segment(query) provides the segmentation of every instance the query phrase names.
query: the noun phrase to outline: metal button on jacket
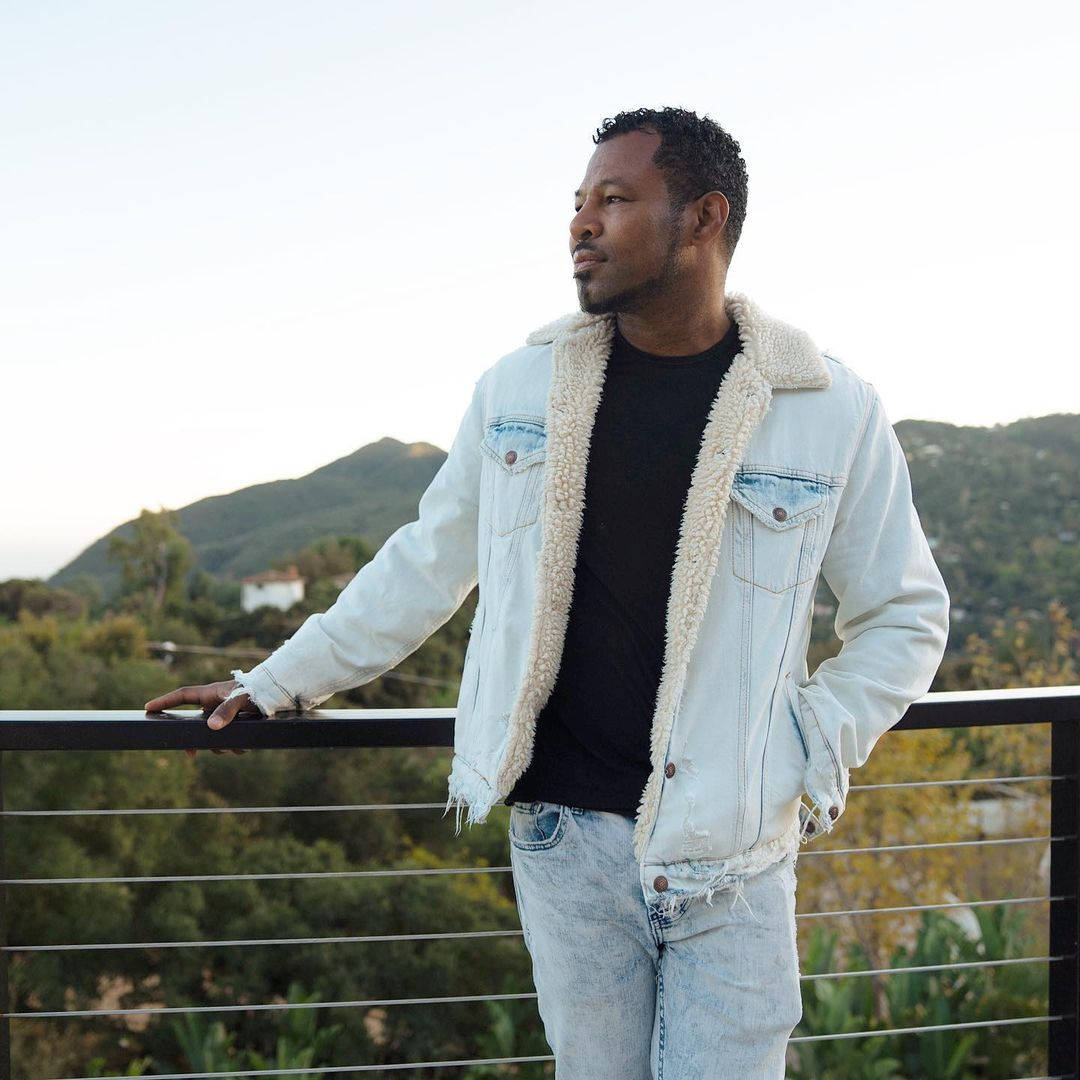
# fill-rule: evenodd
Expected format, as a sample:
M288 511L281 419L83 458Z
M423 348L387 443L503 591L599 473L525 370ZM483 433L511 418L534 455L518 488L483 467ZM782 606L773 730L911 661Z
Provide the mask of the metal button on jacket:
M784 521L787 516L787 511L782 507L775 507L772 512L775 519L779 521Z
M513 450L510 450L506 452L504 460L509 465L513 465L517 459L517 452Z
M668 880L665 876L661 875L655 878L653 883L654 889L658 892L663 892L667 890L669 886Z
M665 771L666 776L670 778L674 776L676 771L676 767L674 763L669 762L666 766Z

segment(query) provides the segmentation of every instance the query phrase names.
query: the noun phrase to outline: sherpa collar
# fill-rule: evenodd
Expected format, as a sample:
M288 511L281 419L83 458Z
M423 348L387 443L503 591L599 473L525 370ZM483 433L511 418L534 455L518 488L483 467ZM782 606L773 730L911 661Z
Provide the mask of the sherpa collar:
M731 293L726 298L725 306L728 314L737 324L743 351L771 387L786 389L828 387L832 380L818 348L807 333L767 314L745 294ZM614 314L590 315L579 311L567 314L533 331L525 340L529 345L550 343L599 323L614 322Z
M807 334L768 316L742 294L731 294L725 308L738 326L742 347L724 375L706 422L681 522L667 610L665 655L651 731L652 772L642 795L634 831L634 852L641 863L658 811L666 751L684 689L690 657L697 640L717 563L733 479L753 434L769 409L773 390L830 386L831 377L823 358ZM614 315L592 316L578 311L529 334L528 344L552 343L551 378L546 412L547 444L541 500L541 540L536 569L536 604L525 671L508 723L507 745L495 783L498 799L504 798L531 761L536 719L554 687L560 664L571 602L578 542L583 518L587 457L615 326Z

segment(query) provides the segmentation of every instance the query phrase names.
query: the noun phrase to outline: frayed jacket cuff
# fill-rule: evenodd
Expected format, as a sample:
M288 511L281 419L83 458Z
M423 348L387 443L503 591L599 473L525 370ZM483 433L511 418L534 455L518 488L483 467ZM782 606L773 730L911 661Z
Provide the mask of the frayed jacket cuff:
M268 718L278 712L293 710L302 711L300 704L274 678L264 664L259 664L248 673L236 668L231 673L238 684L224 700L228 700L246 693L253 704Z
M800 694L797 685L789 674L785 679L789 699L805 748L807 759L804 775L804 789L812 802L809 808L800 802L800 837L804 842L811 836L830 832L846 808L846 798L849 788L849 770L841 764L838 752L828 741L812 708ZM835 809L835 817L830 814L830 809Z

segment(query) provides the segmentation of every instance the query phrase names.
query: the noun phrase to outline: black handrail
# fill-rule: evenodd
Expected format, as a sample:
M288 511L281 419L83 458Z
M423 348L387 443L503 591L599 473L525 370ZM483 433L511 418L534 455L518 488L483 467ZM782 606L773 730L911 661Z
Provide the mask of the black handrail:
M358 747L452 747L455 709L316 709L306 712L288 711L269 717L239 715L222 731L210 731L199 711L175 710L154 714L136 710L0 710L0 750L101 750L224 749ZM892 730L917 730L1055 722L1074 723L1080 720L1080 690L1080 686L930 693L915 701Z

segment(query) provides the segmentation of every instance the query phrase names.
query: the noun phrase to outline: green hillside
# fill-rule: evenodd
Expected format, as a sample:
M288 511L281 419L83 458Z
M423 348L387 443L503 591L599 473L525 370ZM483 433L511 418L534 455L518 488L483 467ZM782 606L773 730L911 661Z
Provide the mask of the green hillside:
M396 528L415 517L418 499L446 457L445 452L425 442L407 444L385 437L302 477L255 485L228 494L204 498L177 510L180 531L193 545L196 569L233 580L268 568L273 560L301 549L322 536L357 535L377 549ZM96 578L110 597L120 585L120 569L106 558L109 539L114 535L131 536L131 522L126 522L99 539L49 579L51 585L62 586L85 574Z
M1053 414L990 427L964 427L945 423L905 420L894 426L908 461L916 507L952 596L953 642L959 633L985 629L987 621L1013 607L1039 613L1055 598L1075 613L1080 607L1080 418L1075 414Z

